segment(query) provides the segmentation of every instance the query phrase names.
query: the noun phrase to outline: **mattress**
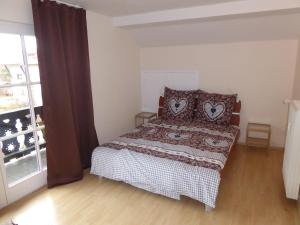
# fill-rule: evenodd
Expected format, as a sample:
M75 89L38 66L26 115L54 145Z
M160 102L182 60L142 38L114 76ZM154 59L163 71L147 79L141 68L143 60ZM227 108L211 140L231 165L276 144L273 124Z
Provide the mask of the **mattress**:
M236 126L219 126L194 122L188 123L181 123L167 122L157 119L141 126L109 143L106 143L98 147L93 151L91 173L96 175L114 180L125 182L139 188L175 199L180 199L180 196L187 196L214 208L216 204L217 195L221 178L220 174L225 165L231 150L237 138L239 130Z

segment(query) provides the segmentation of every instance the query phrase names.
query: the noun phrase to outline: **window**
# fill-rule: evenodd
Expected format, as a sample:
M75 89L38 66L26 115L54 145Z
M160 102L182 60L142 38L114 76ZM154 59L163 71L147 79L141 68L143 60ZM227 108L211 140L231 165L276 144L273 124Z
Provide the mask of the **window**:
M8 185L11 186L25 179L46 169L46 153L45 130L43 122L41 90L37 53L36 41L34 36L0 33L0 126L0 147L2 151L7 181Z

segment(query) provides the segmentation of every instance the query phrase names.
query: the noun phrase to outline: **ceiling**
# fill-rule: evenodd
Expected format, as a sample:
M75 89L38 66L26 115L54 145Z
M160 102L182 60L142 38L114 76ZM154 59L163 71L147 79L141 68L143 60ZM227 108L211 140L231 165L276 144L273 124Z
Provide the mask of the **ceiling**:
M121 16L133 14L138 14L142 13L162 10L180 8L190 7L204 5L209 5L228 2L239 1L243 0L65 0L64 2L75 4L83 7L86 9L110 16Z
M300 0L61 0L63 1L81 6L88 10L96 12L113 17L113 25L130 31L139 45L143 47L179 45L187 45L207 43L241 42L248 41L300 39Z
M300 28L299 24L300 18L300 13L287 14L283 14L252 16L236 17L212 19L203 21L185 22L168 24L152 25L128 28L135 38L138 44L143 47L167 46L174 45L188 45L208 43L224 43L233 42L256 41L273 40L296 39L300 38Z

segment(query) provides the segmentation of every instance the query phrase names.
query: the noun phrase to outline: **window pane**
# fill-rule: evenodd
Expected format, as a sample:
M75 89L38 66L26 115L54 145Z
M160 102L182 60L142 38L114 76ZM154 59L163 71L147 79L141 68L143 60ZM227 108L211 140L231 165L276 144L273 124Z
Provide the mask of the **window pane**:
M39 84L34 84L36 85L32 85L31 87L33 99L33 103L34 107L38 106L42 106L43 105L41 91L41 85Z
M21 40L19 35L10 34L6 34L0 33L0 50L1 48L0 55L0 60L1 64L15 65L15 64L19 65L23 65L23 58L22 51Z
M33 133L29 133L27 134L18 136L18 137L10 139L0 142L1 148L4 155L4 163L6 172L7 182L9 186L16 182L26 177L39 171L39 169L35 147L35 143Z
M0 88L0 114L5 112L12 111L17 109L21 109L25 107L28 107L29 103L28 94L27 88L24 86L16 86L18 87Z
M2 68L4 68L4 74L6 70L8 72L2 76L1 84L13 84L24 83L26 82L26 78L24 70L24 66L20 65L10 65L6 64L8 65L2 65Z
M31 83L32 82L40 82L40 78L39 69L38 65L29 65L28 70L29 68L29 73Z
M45 129L43 129L38 131L37 130L37 134L39 142L40 152L42 163L42 168L43 170L47 168L46 153L46 144L45 133Z
M43 126L44 126L43 116L43 112L42 108L44 107L41 106L36 107L34 108L35 114L36 126L39 128Z
M24 73L23 60L22 49L21 44L21 40L19 35L5 34L0 33L0 85L7 84L15 84L23 82L26 82L26 78Z
M21 131L25 131L32 128L31 125L31 121L30 110L28 109L19 109L21 110L17 110L5 113L0 113L0 137L9 136L13 134L15 134Z
M26 77L24 71L23 66L19 65L10 65L6 64L6 65L0 63L0 87L1 85L14 84L25 83L26 81Z
M34 36L25 36L24 38L26 51L27 55L27 58L28 64L38 64L37 54L37 50L36 39Z
M42 148L40 148L40 151L42 163L42 170L48 169L47 168L47 160L46 151L46 147Z

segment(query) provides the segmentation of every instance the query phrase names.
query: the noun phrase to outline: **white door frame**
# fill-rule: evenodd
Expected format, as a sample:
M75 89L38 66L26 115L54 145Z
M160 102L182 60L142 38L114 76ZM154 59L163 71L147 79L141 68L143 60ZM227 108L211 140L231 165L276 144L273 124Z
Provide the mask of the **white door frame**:
M29 194L38 189L46 185L47 181L47 170L43 170L42 168L36 173L32 175L27 177L23 180L19 181L15 184L13 186L9 187L6 180L6 172L3 159L4 157L2 152L0 148L0 208L2 208L9 204L10 204ZM24 24L16 23L5 22L0 20L0 33L8 33L22 35L34 35L33 25L28 25ZM37 161L41 162L40 151L35 150L37 153ZM27 77L27 83L29 80L29 74L27 70L25 74ZM37 130L35 120L33 124L34 129L32 130ZM24 51L23 54L24 60L26 60L26 54ZM39 144L36 141L35 146L37 150ZM24 40L22 39L23 50L24 48ZM28 98L32 98L30 92ZM32 108L31 110L31 116L33 116ZM21 135L20 131L17 135ZM37 133L33 132L34 136ZM31 84L35 84L32 81ZM41 163L38 165L42 165Z
M8 205L6 190L6 182L4 176L5 178L3 159L3 154L0 150L0 209Z
M0 175L0 208L2 208L22 198L40 188L46 185L47 175L47 171L46 169L38 172L37 173L30 176L26 177L22 180L18 182L14 185L10 187L8 185L6 181L6 175L3 157L2 151L0 154L0 168L1 166Z
M8 187L7 183L5 186L6 190L7 205L8 204L10 204L20 199L33 192L46 185L46 182L47 174L46 170L42 170L44 171L35 174L29 178L25 179L22 181L11 187Z

